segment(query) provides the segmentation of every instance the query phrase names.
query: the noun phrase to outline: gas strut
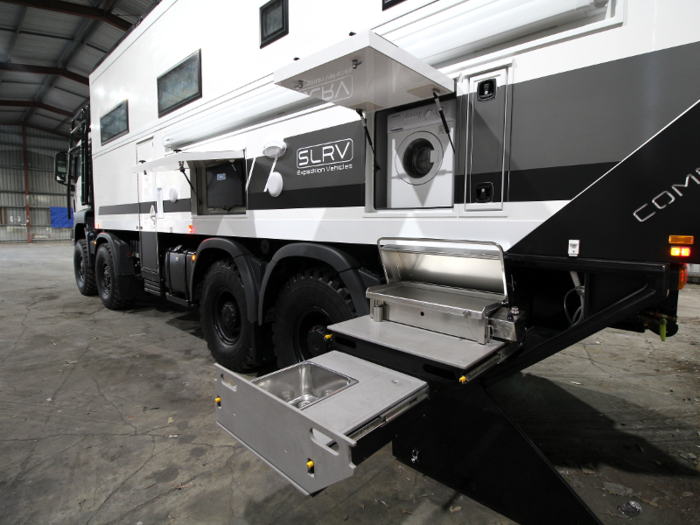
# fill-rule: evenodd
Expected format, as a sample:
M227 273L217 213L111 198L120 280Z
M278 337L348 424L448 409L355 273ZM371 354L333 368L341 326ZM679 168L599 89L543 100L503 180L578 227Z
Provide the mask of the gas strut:
M381 169L377 162L376 157L376 153L368 130L366 118L364 113L362 109L358 108L357 107L356 111L361 118L367 142L373 154L373 159L374 163L375 173Z
M447 123L443 110L439 100L439 96L436 90L433 90L433 94L436 106L446 133L447 133L448 138L453 150L453 152L456 156L456 151L453 143Z
M198 203L201 205L202 203L199 197L197 192L194 187L189 178L185 172L184 163L185 162L181 161L179 163L179 170L183 175L187 181L193 192L197 198Z

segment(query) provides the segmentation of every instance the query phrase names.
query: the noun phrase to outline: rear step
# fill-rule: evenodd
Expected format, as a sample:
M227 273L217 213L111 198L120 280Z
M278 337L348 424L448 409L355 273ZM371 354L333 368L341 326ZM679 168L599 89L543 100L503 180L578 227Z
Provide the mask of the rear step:
M165 289L163 284L160 280L156 281L151 280L144 278L143 281L144 287L144 291L151 294L155 295L162 298L165 294Z

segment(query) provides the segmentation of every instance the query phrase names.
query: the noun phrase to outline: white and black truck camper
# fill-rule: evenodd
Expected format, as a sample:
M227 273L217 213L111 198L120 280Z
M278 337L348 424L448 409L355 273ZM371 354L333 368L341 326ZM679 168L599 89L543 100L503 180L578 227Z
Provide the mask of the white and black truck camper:
M352 476L356 465L391 440L396 458L523 523L601 523L489 394L490 386L608 326L671 337L679 330L675 310L688 263L699 263L700 158L697 141L700 118L700 3L677 0L364 0L321 4L302 0L221 1L163 0L122 41L90 77L90 104L74 120L70 151L57 156L57 179L66 184L75 209L75 277L81 294L99 296L107 308L129 308L144 291L199 310L207 344L217 362L217 419L219 424L307 495ZM251 382L236 373L274 362L279 370Z

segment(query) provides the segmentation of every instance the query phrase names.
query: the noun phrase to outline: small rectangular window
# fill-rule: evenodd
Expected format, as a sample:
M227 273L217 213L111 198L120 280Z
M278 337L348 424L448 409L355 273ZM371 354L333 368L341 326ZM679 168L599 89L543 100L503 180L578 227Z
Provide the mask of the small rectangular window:
M128 122L128 101L126 100L100 118L100 132L101 144L103 145L111 141L128 133L129 129Z
M158 101L158 116L161 117L184 106L193 101L202 97L201 50L200 49L162 75L157 79Z
M404 1L405 0L382 0L382 10L385 10L390 8Z
M289 33L288 12L288 0L272 0L260 8L260 26L261 42L260 47L262 48L281 38Z

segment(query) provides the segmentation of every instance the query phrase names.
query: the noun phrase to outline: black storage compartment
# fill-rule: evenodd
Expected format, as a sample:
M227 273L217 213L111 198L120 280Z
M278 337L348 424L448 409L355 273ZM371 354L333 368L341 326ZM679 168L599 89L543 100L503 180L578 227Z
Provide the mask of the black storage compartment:
M189 300L188 293L188 283L193 265L192 257L195 252L185 250L178 247L167 252L165 257L166 279L171 294L180 294Z
M222 208L226 210L236 207L241 207L245 206L245 196L244 192L245 180L245 176L243 166L240 162L236 161L234 165L230 162L226 162L206 168L206 176L207 206L210 208Z

